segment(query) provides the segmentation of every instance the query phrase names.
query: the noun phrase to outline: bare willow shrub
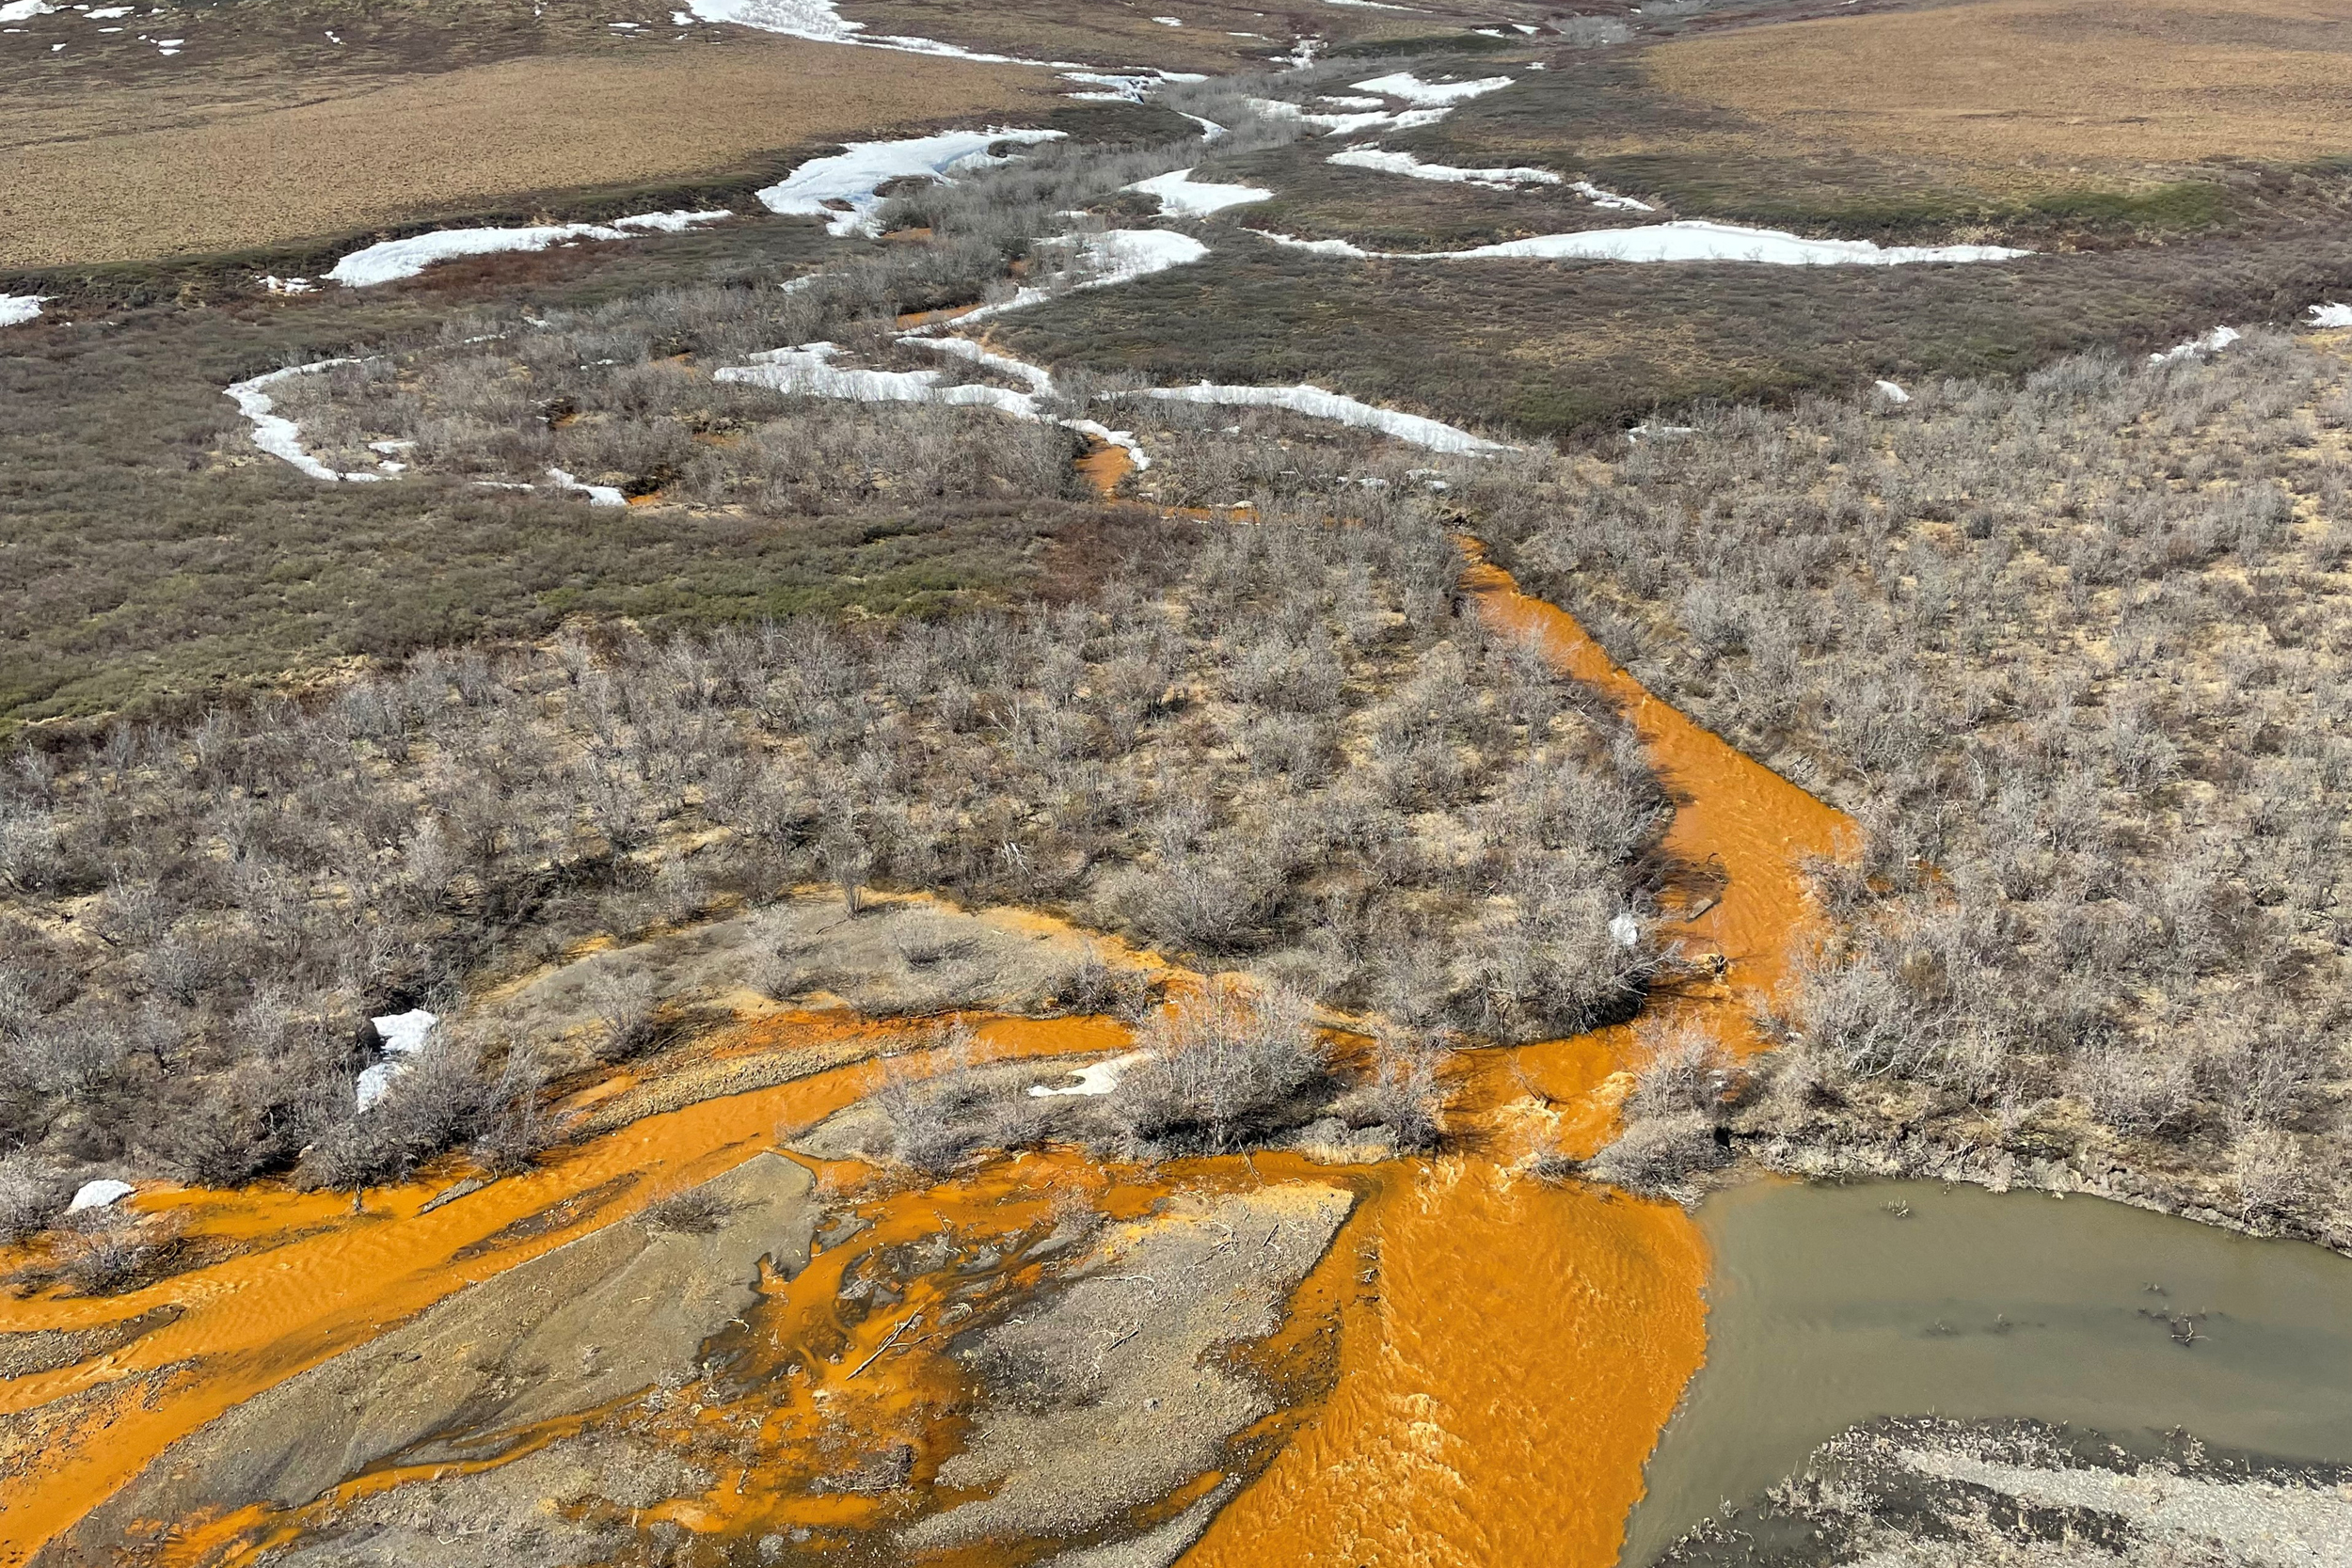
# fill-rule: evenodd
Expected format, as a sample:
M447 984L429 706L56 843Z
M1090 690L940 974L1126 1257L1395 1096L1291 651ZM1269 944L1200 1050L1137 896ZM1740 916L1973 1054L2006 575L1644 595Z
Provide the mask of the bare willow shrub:
M1120 1078L1114 1096L1115 1108L1132 1135L1144 1145L1227 1150L1327 1071L1327 1049L1309 1021L1310 1004L1295 992L1222 977L1147 1020L1136 1037L1145 1056Z

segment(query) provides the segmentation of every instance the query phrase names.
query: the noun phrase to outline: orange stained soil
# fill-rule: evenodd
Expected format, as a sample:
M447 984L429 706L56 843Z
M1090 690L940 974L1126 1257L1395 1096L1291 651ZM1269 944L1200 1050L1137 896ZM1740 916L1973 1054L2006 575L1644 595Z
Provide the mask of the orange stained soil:
M0 1414L18 1414L107 1384L162 1374L161 1387L114 1407L98 1440L49 1446L0 1481L0 1565L16 1565L129 1480L167 1445L242 1400L371 1337L451 1293L677 1189L707 1180L757 1150L870 1092L882 1069L870 1063L646 1117L614 1132L557 1152L543 1165L422 1214L434 1187L423 1183L373 1192L356 1215L348 1196L257 1188L232 1192L174 1190L133 1199L140 1209L180 1211L191 1237L218 1236L264 1243L221 1262L116 1297L0 1301L0 1332L85 1328L122 1321L168 1303L183 1308L179 1317L103 1357L0 1384ZM980 1057L1123 1050L1127 1033L1105 1021L990 1019L977 1024ZM911 1034L919 1028L803 1017L791 1031L802 1046L832 1046L853 1035ZM561 1224L502 1239L507 1227L571 1199L585 1199Z

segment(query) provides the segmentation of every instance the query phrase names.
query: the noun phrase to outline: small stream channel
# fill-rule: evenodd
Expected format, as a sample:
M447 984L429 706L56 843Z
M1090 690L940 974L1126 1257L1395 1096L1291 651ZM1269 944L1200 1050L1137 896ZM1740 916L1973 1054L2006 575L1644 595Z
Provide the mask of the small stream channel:
M1839 1430L1877 1417L2023 1418L2095 1429L2132 1448L2179 1428L2217 1449L2290 1461L2352 1463L2352 1260L2306 1243L2256 1239L2096 1198L1892 1181L1832 1185L1770 1180L1710 1197L1697 1216L1713 1254L1707 1358L1647 1465L1647 1494L1629 1518L1622 1568L1644 1568L1726 1499L1744 1508Z

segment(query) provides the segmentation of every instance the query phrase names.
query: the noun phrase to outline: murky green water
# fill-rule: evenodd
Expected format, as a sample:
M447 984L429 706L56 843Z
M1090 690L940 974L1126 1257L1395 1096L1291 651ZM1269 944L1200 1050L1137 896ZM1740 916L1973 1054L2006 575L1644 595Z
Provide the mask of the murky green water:
M1811 1449L1847 1426L1877 1417L1930 1414L1962 1419L2017 1417L2091 1427L2131 1441L2183 1428L2213 1447L2294 1460L2352 1462L2352 1260L2303 1243L2258 1240L2102 1200L1899 1182L1825 1186L1772 1180L1710 1197L1698 1215L1714 1251L1707 1361L1648 1465L1647 1496L1631 1515L1623 1563L1639 1568L1726 1499L1744 1503L1799 1466Z

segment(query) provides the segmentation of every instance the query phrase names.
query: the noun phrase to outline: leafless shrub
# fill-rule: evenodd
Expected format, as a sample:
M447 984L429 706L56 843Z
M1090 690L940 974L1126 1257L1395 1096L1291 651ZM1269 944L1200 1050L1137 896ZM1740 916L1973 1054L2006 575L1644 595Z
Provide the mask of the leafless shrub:
M1308 1004L1297 994L1221 979L1148 1020L1138 1034L1139 1047L1149 1054L1122 1076L1113 1096L1115 1107L1136 1140L1154 1145L1196 1143L1218 1150L1230 1148L1264 1117L1281 1107L1327 1069L1327 1051L1310 1022Z
M1400 1150L1418 1151L1435 1148L1444 1135L1445 1095L1438 1075L1438 1053L1419 1040L1383 1037L1375 1062L1371 1086L1370 1105L1381 1123L1394 1131Z
M659 987L651 975L637 970L608 969L596 975L590 988L590 1002L602 1031L598 1053L605 1061L621 1061L642 1050L654 1037Z
M639 1215L639 1222L649 1230L665 1233L689 1234L707 1234L716 1231L734 1211L724 1198L706 1186L697 1186L668 1196L648 1205Z
M66 1184L61 1174L26 1150L19 1149L0 1157L0 1245L11 1245L46 1227L61 1209L66 1199Z

